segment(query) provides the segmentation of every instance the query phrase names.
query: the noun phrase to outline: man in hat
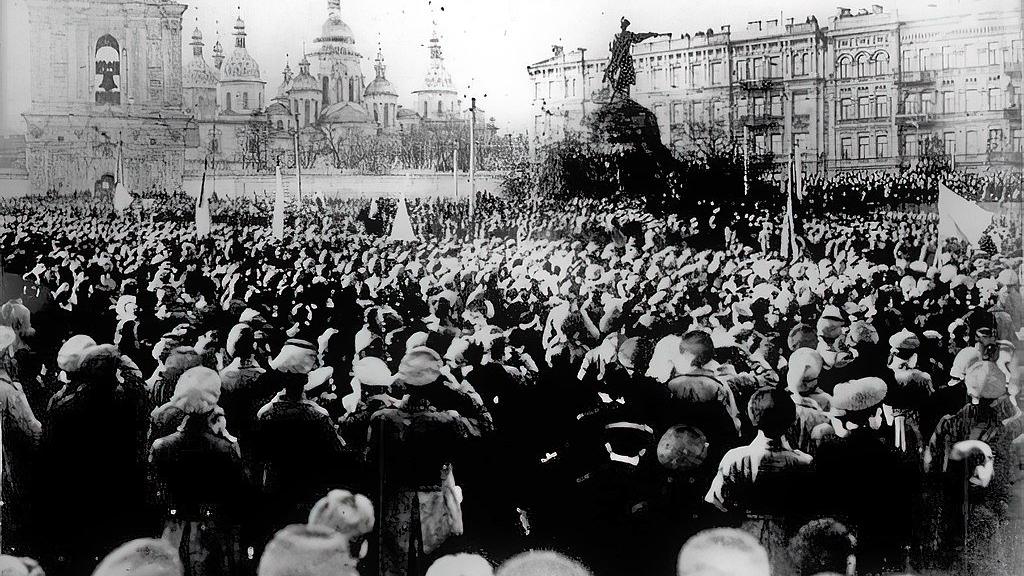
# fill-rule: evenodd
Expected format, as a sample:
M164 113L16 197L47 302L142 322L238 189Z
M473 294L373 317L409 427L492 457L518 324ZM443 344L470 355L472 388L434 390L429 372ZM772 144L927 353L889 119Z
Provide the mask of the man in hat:
M816 499L821 513L833 515L855 530L859 544L858 556L867 570L898 569L904 567L904 546L908 543L911 525L911 506L917 484L911 468L902 461L895 450L886 443L875 427L881 419L875 416L887 393L887 385L880 379L870 377L836 385L832 403L834 436L824 438L815 455L815 467L819 483L820 494Z

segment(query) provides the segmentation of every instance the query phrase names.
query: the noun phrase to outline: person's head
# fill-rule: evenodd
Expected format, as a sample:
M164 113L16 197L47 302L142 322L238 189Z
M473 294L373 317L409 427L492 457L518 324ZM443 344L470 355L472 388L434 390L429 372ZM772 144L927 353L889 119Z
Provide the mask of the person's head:
M821 573L829 573L846 574L850 576L855 575L855 538L844 525L830 518L824 518L809 522L800 529L790 542L789 553L795 569L796 576L811 576Z
M700 467L706 459L709 445L707 437L700 429L687 425L678 425L672 427L663 434L657 445L657 455L659 463L667 470L677 473L685 473L690 472Z
M225 349L229 357L246 359L250 358L255 352L255 345L254 332L248 324L240 323L232 327L227 336Z
M766 551L755 538L744 531L732 528L716 528L703 531L690 538L683 546L679 554L677 564L677 576L771 576L771 565Z
M763 387L754 392L748 403L748 416L752 424L768 438L779 438L792 426L796 418L796 409L794 401L788 392L771 387Z
M505 561L495 572L495 576L591 576L591 572L582 564L560 553L552 551L533 550L521 553Z
M984 360L974 364L966 370L964 381L968 395L974 403L987 402L1000 398L1008 393L1006 376L995 362Z
M350 540L369 533L373 529L375 522L375 517L373 505L368 498L360 494L354 494L346 490L335 489L331 491L314 505L310 513L308 521L310 525L326 526L340 533Z
M713 359L714 353L714 345L710 334L701 330L694 330L687 333L680 339L679 350L681 357L681 363L683 368L691 367L699 368L705 365Z
M866 377L837 384L833 391L831 405L836 421L845 428L849 429L867 425L870 418L875 415L876 409L884 400L888 391L887 385L881 378L873 377Z
M996 343L998 336L997 325L995 317L991 312L979 309L975 309L968 316L966 320L969 330L969 337L972 344L977 346L980 351Z
M625 30L630 26L631 22L627 19L623 16L620 20L620 29Z
M318 360L318 347L307 340L291 338L284 343L279 353L270 363L270 367L277 371L288 374L307 374L316 367Z
M128 542L119 547L106 556L93 572L92 576L182 576L184 572L177 550L164 540L160 539L139 539Z
M221 393L221 381L217 372L206 367L198 366L189 369L182 374L177 382L171 402L186 414L207 414L217 406Z
M350 554L348 538L331 528L319 525L305 525L295 524L278 531L266 547L259 562L257 576L359 576L355 568L356 562Z
M988 486L994 474L994 456L991 448L987 443L977 440L965 440L956 443L950 452L949 460L960 464L970 484L984 488Z
M421 346L412 349L407 352L401 361L396 380L412 387L417 387L431 384L436 381L439 376L442 365L442 360L439 354L434 350L425 346Z
M425 576L494 576L493 566L482 556L476 554L460 553L443 556L434 561L428 569Z
M818 341L818 337L814 328L806 324L796 324L789 332L787 339L787 346L791 352L801 348L809 348L813 349L817 347Z
M87 335L79 335L71 336L60 348L57 355L57 363L58 367L69 375L78 371L85 353L91 348L97 345L94 339Z
M14 330L19 339L24 339L32 336L35 332L31 324L31 315L29 309L23 305L20 299L11 300L0 306L0 325L9 326Z
M43 571L37 562L30 558L2 555L0 558L0 576L43 576Z
M787 375L787 385L790 392L802 393L814 390L817 386L817 381L823 367L823 358L816 350L809 348L799 348L791 354L788 362Z

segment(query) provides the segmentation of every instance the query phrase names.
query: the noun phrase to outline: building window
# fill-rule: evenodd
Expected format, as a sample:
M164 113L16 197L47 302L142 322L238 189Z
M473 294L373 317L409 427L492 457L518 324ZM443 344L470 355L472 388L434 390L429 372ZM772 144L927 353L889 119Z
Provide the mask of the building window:
M841 153L841 159L845 160L850 158L852 154L852 138L848 137L843 137L841 140L841 145L840 149Z
M542 83L539 82L535 83L535 99L540 99L541 97L541 84Z
M902 54L902 65L904 71L914 71L918 66L917 53L911 50L904 50Z
M870 138L867 136L859 136L858 139L858 158L870 158Z
M998 64L998 58L999 46L998 42L989 42L988 45L988 64L993 65Z
M877 96L875 100L876 100L876 117L880 117L884 118L890 116L890 101L888 96Z
M853 103L852 99L847 98L841 101L840 115L840 119L845 120L854 118L854 110Z
M888 135L878 135L876 138L876 155L881 158L885 158L889 156L888 143Z
M866 96L858 98L858 118L869 118L873 116L871 109L871 98Z
M951 132L945 132L943 141L945 153L953 156L956 152L955 133Z
M96 44L95 54L95 104L103 104L120 105L121 81L120 58L121 54L118 42L114 37L108 34L99 38Z
M781 77L780 57L776 56L773 56L768 59L768 72L769 78L777 78Z
M249 108L249 103L248 92L243 92L242 95L242 109L244 110L248 110Z
M1000 88L993 88L988 90L988 110L998 110L1003 108L1002 103L1002 96Z
M440 100L437 103L437 113L440 117L443 113L443 104Z
M839 66L839 78L843 79L851 77L851 67L852 63L849 56L841 56L838 62Z
M977 131L971 130L966 132L966 154L978 154L978 135Z
M934 101L934 92L926 92L921 95L921 112L924 114L930 114L935 110Z
M713 85L721 83L723 81L722 74L722 62L715 62L710 65L710 72L711 76L710 81Z
M928 59L929 53L923 48L918 50L918 56L919 60L920 70L923 71L930 69Z
M989 150L1001 150L1003 142L1003 131L1000 129L990 129L989 131L988 146Z
M772 134L770 142L771 148L772 153L776 155L781 155L783 152L783 138L782 134Z
M280 119L276 122L276 126L278 130L283 130L284 126L283 127L283 123Z
M232 111L232 96L230 92L226 93L226 110L230 111L231 109Z
M754 58L753 61L753 79L760 79L764 77L764 59L760 58Z
M918 154L918 142L916 134L908 134L904 136L904 155L911 157L916 157Z
M865 77L870 75L869 56L865 53L861 53L857 58L857 77Z
M949 69L954 67L953 54L952 48L949 46L944 46L941 48L942 68L945 69Z
M880 52L875 54L873 59L874 63L874 71L875 75L883 75L889 73L889 57L887 52Z
M754 96L754 116L765 116L765 98L761 96Z
M375 123L380 123L379 110L378 104L375 103L373 107L374 119Z
M943 113L947 114L951 114L956 112L955 98L955 93L951 91L943 92Z

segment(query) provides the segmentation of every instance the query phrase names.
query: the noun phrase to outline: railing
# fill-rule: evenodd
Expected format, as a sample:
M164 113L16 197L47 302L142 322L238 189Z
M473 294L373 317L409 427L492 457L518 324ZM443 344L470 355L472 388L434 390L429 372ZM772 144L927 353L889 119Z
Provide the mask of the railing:
M937 72L932 70L925 70L921 71L903 71L901 77L901 81L905 83L909 83L932 82L937 76Z

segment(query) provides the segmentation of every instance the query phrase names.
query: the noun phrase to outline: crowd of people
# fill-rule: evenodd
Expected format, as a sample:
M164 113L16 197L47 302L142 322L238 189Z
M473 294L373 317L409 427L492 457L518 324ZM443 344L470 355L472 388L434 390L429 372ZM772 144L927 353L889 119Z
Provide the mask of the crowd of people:
M265 198L215 202L212 231L198 238L191 219L193 198L165 194L145 211L114 215L106 199L61 196L0 201L0 386L3 452L2 569L15 574L126 575L609 575L1017 574L1024 558L1024 445L1016 348L1024 337L1020 220L997 217L984 250L950 241L936 257L936 217L927 213L867 210L807 220L796 257L779 255L778 214L743 214L764 231L753 247L729 237L722 217L723 247L700 249L687 243L700 223L645 214L640 208L586 199L567 204L485 197L475 207L449 200L408 201L417 242L391 242L386 234L394 203L312 199L292 207L284 239L273 238Z

